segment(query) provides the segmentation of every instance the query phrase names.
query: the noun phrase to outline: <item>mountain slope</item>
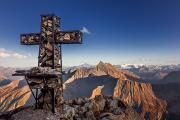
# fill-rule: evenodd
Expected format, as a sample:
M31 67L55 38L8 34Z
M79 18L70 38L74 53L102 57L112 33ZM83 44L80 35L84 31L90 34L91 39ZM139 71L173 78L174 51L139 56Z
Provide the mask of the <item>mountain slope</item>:
M135 81L123 80L119 79L116 86L114 90L114 97L118 97L131 106L132 106L146 118L150 118L150 120L160 120L163 116L166 111L166 102L162 100L157 98L154 93L150 84L143 83L139 83Z
M169 116L169 119L175 120L179 120L180 116L180 93L179 95L180 91L180 71L175 71L171 72L161 80L160 81L158 84L153 84L153 89L155 93L158 97L167 101L167 108Z
M110 76L106 76L108 75L104 76L98 76L88 77L77 79L65 86L67 87L64 90L64 98L67 99L73 99L77 97L90 97L92 92L97 86L101 86L104 85L103 92L102 90L103 95L113 95L114 90L112 89L115 87L117 80L117 79Z
M161 80L160 79L160 83L180 83L180 71L175 71L171 72L167 75Z
M30 90L28 86L25 86L21 88L18 88L19 82L20 81L17 80L13 81L9 84L0 88L0 112L3 112L12 110L19 107L24 106L29 99L31 94Z
M180 116L180 93L179 95L180 91L180 84L178 83L170 83L166 84L155 84L153 85L153 89L155 93L158 97L167 101L167 110L169 115L169 119L172 120L179 120Z
M19 83L19 80L15 80L13 81L9 84L5 86L0 87L0 99L3 95L7 94L12 91L17 87L18 87Z

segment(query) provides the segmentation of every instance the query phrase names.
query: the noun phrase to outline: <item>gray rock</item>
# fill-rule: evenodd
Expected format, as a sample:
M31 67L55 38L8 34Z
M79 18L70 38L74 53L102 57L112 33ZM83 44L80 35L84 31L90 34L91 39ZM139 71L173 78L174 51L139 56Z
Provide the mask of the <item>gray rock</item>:
M86 111L86 116L87 120L96 120L96 119L92 111L88 111L87 113Z
M75 108L72 107L68 105L64 105L64 117L70 120L73 120L73 118L75 115Z
M117 108L113 109L112 113L116 115L118 115L123 114L123 110L120 108Z

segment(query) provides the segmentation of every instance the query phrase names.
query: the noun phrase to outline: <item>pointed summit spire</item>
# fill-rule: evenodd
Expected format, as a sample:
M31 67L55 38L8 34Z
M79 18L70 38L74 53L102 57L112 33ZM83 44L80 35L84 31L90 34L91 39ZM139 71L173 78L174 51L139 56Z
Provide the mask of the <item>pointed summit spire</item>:
M97 64L105 64L103 63L105 62L101 61Z
M104 67L105 63L101 61L96 65L98 66L102 66L103 65Z

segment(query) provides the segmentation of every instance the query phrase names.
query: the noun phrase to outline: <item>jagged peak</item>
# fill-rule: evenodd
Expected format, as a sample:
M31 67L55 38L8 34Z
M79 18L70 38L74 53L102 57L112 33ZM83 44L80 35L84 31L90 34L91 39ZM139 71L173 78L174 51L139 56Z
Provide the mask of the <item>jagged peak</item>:
M95 66L98 67L99 67L109 68L107 67L112 68L116 69L117 68L113 66L113 65L109 63L105 63L101 61Z
M101 61L96 65L99 66L114 66L110 63L106 63L102 61Z
M103 63L105 62L101 61L97 64L99 65L100 64L105 64Z
M94 68L94 71L100 71L106 73L108 75L119 72L119 70L111 64L109 63L105 63L101 61L100 61L98 65Z
M95 66L98 67L102 67L107 65L103 62L101 61Z

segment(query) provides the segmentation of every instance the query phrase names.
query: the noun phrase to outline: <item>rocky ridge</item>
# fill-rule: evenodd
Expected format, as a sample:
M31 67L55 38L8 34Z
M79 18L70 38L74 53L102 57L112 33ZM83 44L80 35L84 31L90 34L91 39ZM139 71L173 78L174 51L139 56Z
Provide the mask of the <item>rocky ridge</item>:
M109 63L103 63L101 60L98 65L93 68L88 68L90 69L84 68L79 68L73 72L71 74L67 81L64 84L64 86L66 86L75 80L82 78L90 77L95 76L100 76L107 75L111 76L115 78L120 78L125 80L129 79L138 80L139 78L140 77L131 72L124 70L119 70Z

